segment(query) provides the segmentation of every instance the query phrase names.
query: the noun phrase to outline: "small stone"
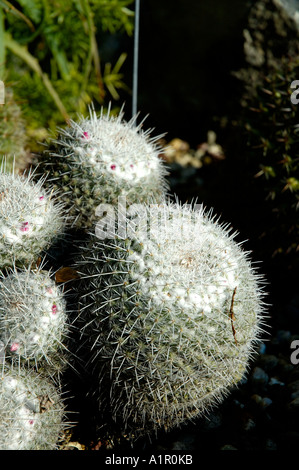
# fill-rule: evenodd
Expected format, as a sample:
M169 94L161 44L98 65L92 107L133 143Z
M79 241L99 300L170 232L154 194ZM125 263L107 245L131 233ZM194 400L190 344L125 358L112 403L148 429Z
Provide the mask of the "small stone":
M266 397L265 396L262 400L261 405L263 408L266 408L272 404L272 400L270 398Z
M267 384L269 380L269 376L268 375L263 369L259 367L255 367L252 372L251 377L251 381L253 384L255 386L259 388L264 388Z
M287 387L288 390L291 394L299 392L299 380L295 380L297 381L294 381L288 384Z
M283 386L285 385L285 383L281 381L274 377L271 377L269 381L269 385L272 386L274 385Z
M277 445L272 439L268 438L266 441L265 448L265 450L277 450Z
M272 370L276 367L278 363L278 359L275 355L269 354L264 354L261 358L261 360L259 361L263 369L267 372Z
M266 408L272 404L272 400L270 398L266 397L261 397L260 395L256 394L255 394L251 396L251 398L258 406L262 408Z
M207 430L212 430L217 428L221 426L222 422L222 415L219 413L211 413L210 415L206 417L204 427Z
M245 431L248 431L254 428L255 428L256 424L253 419L249 418L248 419L245 423L244 426L243 425Z
M196 447L195 443L196 439L194 435L192 434L189 434L182 436L182 438L176 441L172 444L172 450L194 450Z
M297 412L299 409L299 397L297 397L288 404L288 408L291 409L289 410L296 409Z
M289 343L291 336L291 332L286 330L279 330L274 338L273 337L272 343L277 345L278 344L282 344L287 342Z
M262 355L264 355L266 351L266 347L265 343L261 342L258 349L258 353Z
M236 447L230 444L226 444L224 445L219 449L222 450L238 450Z

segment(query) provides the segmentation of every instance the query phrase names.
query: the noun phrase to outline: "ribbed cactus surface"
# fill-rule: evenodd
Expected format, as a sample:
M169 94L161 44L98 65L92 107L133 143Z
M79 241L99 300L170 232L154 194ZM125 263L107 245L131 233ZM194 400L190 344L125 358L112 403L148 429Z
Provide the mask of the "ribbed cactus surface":
M228 227L221 225L201 208L197 210L177 204L144 206L144 217L139 225L128 220L127 234L108 239L91 238L76 265L82 279L79 289L81 326L84 338L89 345L90 370L94 375L95 393L98 397L100 410L110 412L122 430L135 436L162 428L169 429L207 411L212 406L219 403L232 387L238 383L246 372L263 324L263 297L260 276L253 270L248 256L235 241Z

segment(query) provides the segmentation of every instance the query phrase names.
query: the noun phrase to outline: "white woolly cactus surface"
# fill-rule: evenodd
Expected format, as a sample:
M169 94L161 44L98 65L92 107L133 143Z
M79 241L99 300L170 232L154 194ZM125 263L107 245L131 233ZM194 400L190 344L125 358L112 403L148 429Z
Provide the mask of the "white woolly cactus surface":
M53 198L53 194L49 194L42 186L43 180L35 183L32 180L32 175L25 176L11 173L5 173L2 166L0 172L0 268L16 264L21 265L26 265L37 260L43 250L46 250L55 239L61 235L65 223L62 214L61 204L54 204Z
M260 337L264 316L263 296L260 277L253 269L248 256L235 241L228 228L221 225L201 208L197 210L175 204L145 206L145 220L147 225L132 226L125 239L116 234L115 240L92 238L82 252L82 257L76 263L82 279L80 290L80 318L85 339L89 344L91 369L94 373L100 409L106 406L125 431L135 436L161 428L168 429L209 410L212 405L218 404L241 379L247 370L254 348Z
M30 364L42 369L48 367L52 374L61 371L66 362L67 352L66 344L70 326L66 310L66 302L61 289L50 276L49 272L41 269L33 270L26 269L20 272L15 271L0 280L0 339L6 360L19 364Z
M48 379L32 370L22 369L15 369L4 366L0 373L0 450L54 450L58 448L60 440L66 427L64 420L64 406L59 389Z
M105 115L103 109L99 117L92 107L88 118L80 118L79 122L70 121L69 127L65 129L58 129L59 133L57 138L49 141L49 147L40 158L40 169L49 174L48 183L59 191L60 196L67 205L75 227L82 229L89 229L97 218L96 211L97 206L102 203L117 204L119 195L125 197L128 204L146 202L149 198L155 202L163 202L167 186L165 181L166 169L159 155L160 149L156 143L159 137L150 138L149 131L142 131L142 124L135 126L135 118L128 122L124 121L122 112L117 116L110 115L110 110Z

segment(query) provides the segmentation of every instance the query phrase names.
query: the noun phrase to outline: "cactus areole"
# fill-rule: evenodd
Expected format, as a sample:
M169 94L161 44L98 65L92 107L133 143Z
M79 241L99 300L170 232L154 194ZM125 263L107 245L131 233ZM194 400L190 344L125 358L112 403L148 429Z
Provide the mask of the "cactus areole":
M222 400L246 373L256 344L260 340L264 318L263 290L260 277L253 269L248 255L235 240L235 235L202 208L198 210L177 204L146 205L146 228L135 225L129 238L115 235L114 239L100 239L93 236L76 265L81 274L82 282L80 289L80 316L83 334L89 343L91 369L94 374L100 409L108 409L124 431L136 437L163 428L167 430L197 416L203 415Z

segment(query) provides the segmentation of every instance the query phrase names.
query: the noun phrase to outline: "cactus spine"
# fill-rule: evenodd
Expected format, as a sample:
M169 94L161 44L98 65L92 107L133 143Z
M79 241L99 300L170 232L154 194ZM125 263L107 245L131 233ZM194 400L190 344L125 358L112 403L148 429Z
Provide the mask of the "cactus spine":
M136 436L162 428L169 429L205 412L213 405L220 402L233 386L239 382L245 373L262 329L263 317L262 289L259 275L255 273L246 254L234 240L227 227L222 226L201 209L196 211L186 206L167 204L159 206L144 206L146 221L151 221L150 228L136 225L129 238L116 235L114 240L92 238L76 264L82 278L80 289L80 319L85 340L89 341L90 367L97 383L95 392L98 396L101 411L108 409L124 431Z

